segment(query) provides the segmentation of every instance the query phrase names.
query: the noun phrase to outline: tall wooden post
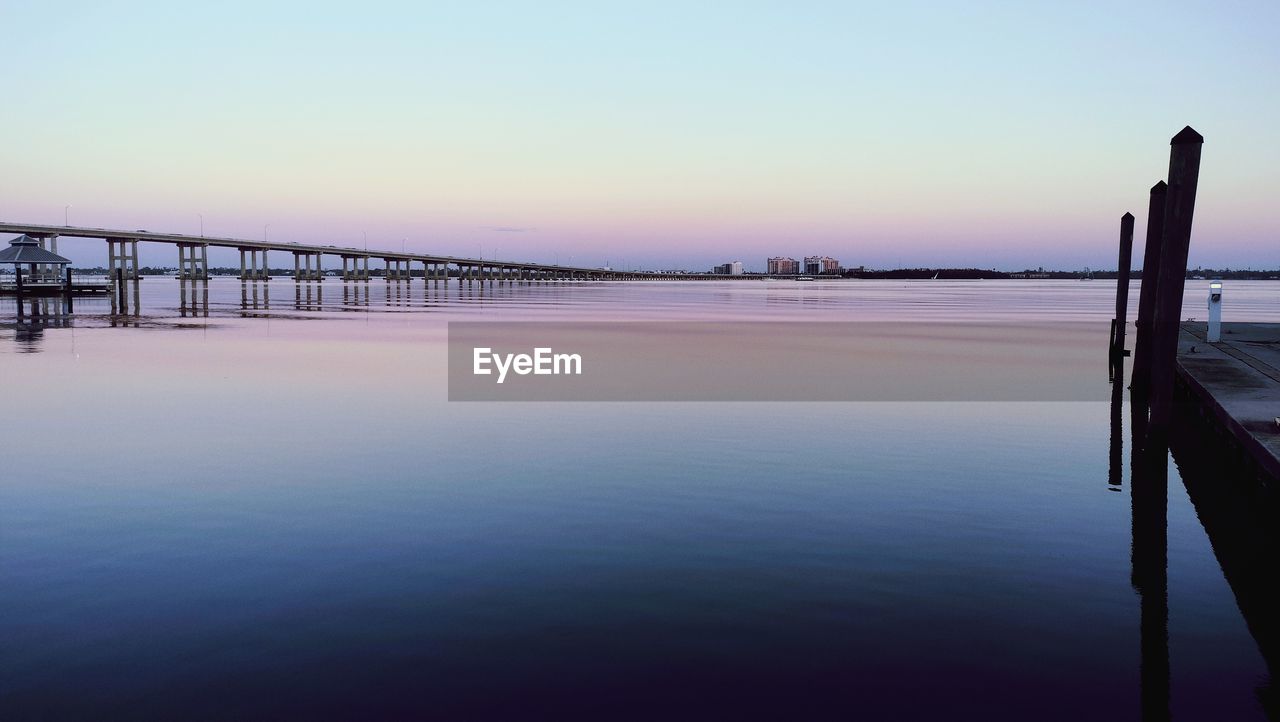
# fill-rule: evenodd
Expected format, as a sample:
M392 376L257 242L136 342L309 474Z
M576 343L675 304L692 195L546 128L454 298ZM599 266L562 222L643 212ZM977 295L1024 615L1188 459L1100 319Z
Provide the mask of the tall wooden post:
M1177 349L1186 272L1203 138L1188 125L1172 139L1163 232L1151 350L1151 415L1148 430L1149 439L1159 445L1165 444L1172 411Z
M19 318L23 317L24 313L24 285L21 264L15 264L15 290L17 305L17 310Z
M1163 232L1167 185L1164 181L1159 181L1150 189L1150 193L1140 295L1136 324L1136 336L1133 368L1131 378L1131 395L1133 403L1142 405L1144 412L1149 399L1152 331L1157 290Z
M1113 370L1117 365L1118 360L1124 356L1131 263L1134 222L1134 216L1127 212L1122 216L1120 233L1114 335L1110 352Z

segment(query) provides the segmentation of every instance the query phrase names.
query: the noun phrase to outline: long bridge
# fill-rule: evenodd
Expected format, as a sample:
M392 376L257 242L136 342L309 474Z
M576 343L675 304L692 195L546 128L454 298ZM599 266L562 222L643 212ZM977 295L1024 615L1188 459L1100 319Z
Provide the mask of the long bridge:
M242 280L269 280L268 251L291 253L294 259L294 279L301 281L318 281L324 277L321 262L324 256L336 256L342 260L342 279L346 281L368 281L370 277L369 260L378 259L385 263L384 274L387 280L406 280L411 276L413 264L421 263L423 276L428 279L481 281L624 280L722 280L734 277L707 273L679 274L580 267L526 262L364 249L326 245L287 243L209 236L69 226L55 226L0 222L0 234L23 234L40 241L41 247L56 253L59 237L102 239L107 245L109 278L135 281L139 278L138 245L141 241L174 245L178 252L179 278L200 280L208 278L208 247L239 249Z

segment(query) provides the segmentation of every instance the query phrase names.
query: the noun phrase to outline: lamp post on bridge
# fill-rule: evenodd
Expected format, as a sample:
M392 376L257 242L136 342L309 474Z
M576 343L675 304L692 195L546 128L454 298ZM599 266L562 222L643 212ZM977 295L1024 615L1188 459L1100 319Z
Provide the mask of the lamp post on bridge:
M64 206L64 226L69 227L69 210L72 205L68 204Z
M204 237L203 220L203 216L201 213L197 213L199 218L200 230L200 237Z

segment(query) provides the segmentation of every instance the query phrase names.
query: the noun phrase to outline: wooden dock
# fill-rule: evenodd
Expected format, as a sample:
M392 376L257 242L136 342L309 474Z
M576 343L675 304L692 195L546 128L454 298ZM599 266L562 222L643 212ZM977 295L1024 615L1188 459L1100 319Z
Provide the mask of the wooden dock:
M1224 430L1266 477L1280 481L1280 373L1280 324L1250 323L1223 323L1222 342L1211 344L1206 341L1206 323L1181 323L1177 360L1177 374L1180 388L1189 394L1208 417Z
M67 288L65 282L48 280L24 281L23 290L24 297L43 297L65 295ZM110 293L112 289L110 281L103 279L74 279L71 285L71 294L77 296L104 295ZM18 291L16 281L11 277L0 278L0 296L15 296Z

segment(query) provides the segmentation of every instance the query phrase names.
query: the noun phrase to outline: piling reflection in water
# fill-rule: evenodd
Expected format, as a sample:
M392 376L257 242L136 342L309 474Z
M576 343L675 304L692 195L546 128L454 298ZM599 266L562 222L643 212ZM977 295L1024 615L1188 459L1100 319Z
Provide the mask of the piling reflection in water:
M353 307L365 307L369 305L369 290L368 285L361 283L343 283L343 304L344 308Z
M1124 361L1121 357L1112 366L1112 391L1110 403L1110 432L1108 488L1113 491L1120 491L1122 486L1123 466L1123 439Z
M1276 535L1277 505L1266 481L1191 404L1178 403L1167 444L1148 439L1146 407L1138 386L1132 408L1131 498L1132 504L1132 584L1140 599L1141 699L1143 720L1170 720L1169 588L1168 583L1168 463L1171 456L1242 616L1266 664L1270 678L1255 690L1260 704L1269 719L1280 719L1280 712L1274 682L1277 658L1280 653L1280 590L1275 583L1275 570L1280 567L1280 537ZM1114 381L1111 413L1112 427L1110 481L1114 489L1120 484L1117 461L1122 445L1120 395L1114 392L1122 383Z
M209 317L209 279L193 280L188 280L182 277L179 281L179 314L182 317L194 316Z
M256 281L241 281L240 307L242 311L253 310L265 310L269 308L270 300L270 284L266 282L260 284ZM241 317L255 317L261 314L242 313Z
M315 283L295 283L294 310L323 311L323 286L321 282Z
M113 287L108 294L111 304L111 315L116 316L139 315L141 310L140 295L140 280L136 277L131 280L121 271L113 282Z
M1246 624L1268 669L1269 679L1257 688L1258 700L1270 719L1280 719L1280 701L1275 684L1277 665L1280 660L1280 587L1276 583L1276 570L1280 568L1280 537L1277 533L1277 502L1269 486L1273 481L1262 479L1235 449L1230 448L1214 428L1188 405L1179 408L1170 440L1170 450L1189 497Z
M1170 718L1170 668L1168 638L1167 522L1168 456L1163 446L1148 447L1143 442L1143 436L1134 435L1131 456L1131 583L1140 598L1141 702L1143 720L1166 720Z
M6 323L0 323L0 328L12 329L14 333L14 341L19 353L40 353L45 330L50 329L70 328L73 319L67 299L62 296L41 297L14 298L10 308L9 299L4 299L3 312Z

